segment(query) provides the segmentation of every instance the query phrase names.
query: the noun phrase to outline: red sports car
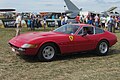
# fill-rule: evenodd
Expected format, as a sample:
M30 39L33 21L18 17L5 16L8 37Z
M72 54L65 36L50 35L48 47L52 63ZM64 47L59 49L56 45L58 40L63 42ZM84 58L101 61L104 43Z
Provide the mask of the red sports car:
M97 27L91 26L93 25L83 24L67 24L58 28L53 31L47 32L34 32L22 34L16 37L12 38L9 42L9 43L12 48L12 50L21 54L28 55L37 55L40 60L45 61L50 61L54 59L57 54L68 54L72 53L77 52L89 51L92 50L96 52L96 54L101 55L107 55L109 48L117 42L117 37L112 33L101 29Z

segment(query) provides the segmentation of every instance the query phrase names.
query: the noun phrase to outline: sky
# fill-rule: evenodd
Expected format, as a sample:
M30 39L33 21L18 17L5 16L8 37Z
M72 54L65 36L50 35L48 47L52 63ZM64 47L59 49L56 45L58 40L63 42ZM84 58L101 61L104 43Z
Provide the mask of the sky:
M1 10L3 8L15 8L17 12L50 12L48 11L53 12L61 12L65 11L65 7L64 9L65 4L64 0L0 0L0 6ZM110 7L117 6L119 9L120 7L120 0L71 0L76 6L83 9L83 11L92 11L101 12L106 10L110 8Z

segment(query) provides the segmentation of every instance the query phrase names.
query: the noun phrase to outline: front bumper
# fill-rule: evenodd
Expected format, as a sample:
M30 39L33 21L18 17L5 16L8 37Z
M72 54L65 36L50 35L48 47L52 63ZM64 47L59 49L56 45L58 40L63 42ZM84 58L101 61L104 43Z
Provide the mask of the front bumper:
M21 54L25 53L25 49L17 47L9 43L9 44L11 47L13 52L19 53L23 53Z
M11 47L13 52L15 52L17 54L30 55L36 55L38 51L38 49L36 48L28 48L26 49L15 46L10 43L9 44Z

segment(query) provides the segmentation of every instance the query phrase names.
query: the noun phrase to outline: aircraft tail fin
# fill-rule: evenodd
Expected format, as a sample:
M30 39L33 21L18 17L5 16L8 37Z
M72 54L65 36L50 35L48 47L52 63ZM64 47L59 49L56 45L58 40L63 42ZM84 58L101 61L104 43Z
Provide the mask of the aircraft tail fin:
M64 0L69 10L79 10L79 9L76 5L75 7L75 3L74 5L70 0Z

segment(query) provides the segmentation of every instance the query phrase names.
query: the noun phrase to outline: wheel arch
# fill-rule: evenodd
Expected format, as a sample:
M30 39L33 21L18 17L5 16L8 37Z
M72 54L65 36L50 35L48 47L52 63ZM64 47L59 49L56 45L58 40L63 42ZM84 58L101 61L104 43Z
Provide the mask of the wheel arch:
M106 41L107 42L109 47L110 47L110 43L109 40L105 39L102 39L99 41L97 45L99 44L99 42L104 41Z
M48 42L44 42L39 45L39 50L38 48L37 55L39 51L42 46L46 44L50 44L48 43L55 45L55 46L57 49L57 54L61 54L61 51L59 46L56 42L50 41L46 41Z

